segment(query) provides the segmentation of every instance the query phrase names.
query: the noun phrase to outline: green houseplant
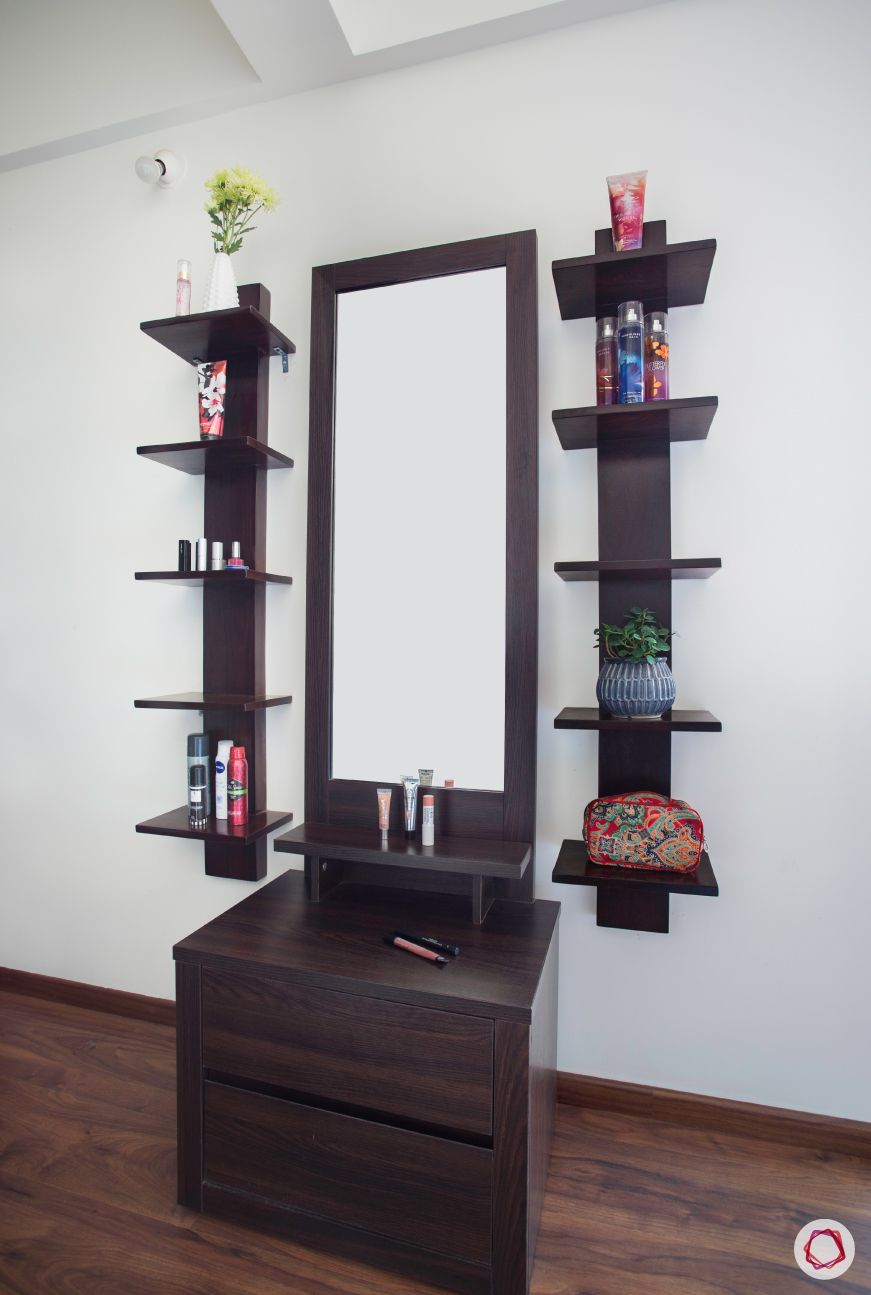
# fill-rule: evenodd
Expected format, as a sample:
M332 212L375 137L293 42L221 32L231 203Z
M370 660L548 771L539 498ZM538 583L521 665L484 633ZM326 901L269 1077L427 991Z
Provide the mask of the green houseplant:
M273 210L280 200L272 187L246 168L235 167L219 169L205 184L208 195L206 210L210 220L215 259L207 284L204 310L224 309L238 306L238 295L230 256L241 248L243 239L257 227L252 222L260 212Z
M633 606L627 614L623 625L602 624L594 632L598 645L603 651L603 659L596 687L597 698L601 707L614 716L622 718L658 718L673 705L675 697L674 679L665 656L670 650L671 629L659 625L651 609Z

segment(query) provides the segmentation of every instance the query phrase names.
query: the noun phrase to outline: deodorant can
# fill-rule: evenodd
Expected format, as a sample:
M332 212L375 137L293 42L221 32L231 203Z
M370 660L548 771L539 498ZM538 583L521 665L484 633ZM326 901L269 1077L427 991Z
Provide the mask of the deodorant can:
M201 733L188 735L187 742L187 754L188 786L190 786L191 769L196 765L202 765L206 769L205 792L205 812L207 817L212 813L211 795L211 785L208 734Z
M215 817L219 820L228 820L228 795L227 791L228 779L228 765L233 743L232 739L218 741L215 765Z
M618 308L617 346L618 354L618 402L627 404L643 403L644 398L643 375L643 307L640 301L628 301L620 304Z

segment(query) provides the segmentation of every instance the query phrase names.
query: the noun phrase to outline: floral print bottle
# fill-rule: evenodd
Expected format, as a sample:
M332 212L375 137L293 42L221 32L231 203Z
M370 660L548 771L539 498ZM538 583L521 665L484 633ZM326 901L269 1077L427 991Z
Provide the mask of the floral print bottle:
M596 362L596 405L611 405L617 402L617 364L616 317L606 317L597 320L596 348L595 352Z
M666 311L652 311L644 317L645 332L644 339L644 397L645 401L658 400L665 400L669 398L669 360L668 319Z
M627 404L642 403L644 399L643 368L643 307L640 301L628 301L620 304L618 308L617 346L618 352L618 402Z

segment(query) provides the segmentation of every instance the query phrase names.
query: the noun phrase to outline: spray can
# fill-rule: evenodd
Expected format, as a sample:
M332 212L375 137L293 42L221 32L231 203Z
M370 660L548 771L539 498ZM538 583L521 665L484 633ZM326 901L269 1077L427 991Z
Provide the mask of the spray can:
M205 794L205 813L207 817L212 813L211 797L211 788L209 774L209 739L206 733L188 735L187 742L187 757L188 779L190 781L190 772L194 765L203 765L206 769Z
M645 316L644 369L645 400L669 400L669 356L668 317L666 311L652 311Z
M617 402L617 345L616 334L617 320L613 317L605 317L597 320L595 357L596 363L596 405L610 405Z
M188 802L189 820L191 828L204 829L206 825L207 817L205 805L206 789L206 767L200 763L192 765L189 771Z
M618 403L634 404L644 402L643 371L643 307L640 301L628 301L620 304L618 308L617 344L618 356Z
M219 820L228 820L228 765L233 744L232 739L218 741L215 763L215 817Z
M245 748L241 746L233 746L229 754L227 793L228 801L228 820L230 824L242 825L248 822L248 765L245 755Z

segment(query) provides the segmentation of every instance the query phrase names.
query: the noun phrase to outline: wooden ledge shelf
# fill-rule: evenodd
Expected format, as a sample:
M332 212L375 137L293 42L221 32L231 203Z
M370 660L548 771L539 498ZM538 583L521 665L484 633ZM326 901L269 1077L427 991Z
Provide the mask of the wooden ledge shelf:
M235 436L216 439L169 443L137 447L137 455L193 475L203 475L207 470L234 472L241 468L277 469L293 467L293 460L265 443L248 436Z
M558 562L554 564L554 572L567 582L593 582L601 580L633 580L641 578L684 579L706 579L721 569L721 558L686 559L660 558L624 560Z
M703 852L698 868L690 873L629 869L596 865L590 862L584 840L564 840L552 876L553 883L593 886L597 889L597 926L661 933L669 932L669 896L673 894L715 897L719 895L719 886L707 853Z
M249 695L189 692L181 693L134 700L135 708L182 710L215 711L249 713L292 703L291 695Z
M369 876L384 877L383 869L411 869L418 876L428 873L449 874L471 900L471 918L475 925L483 924L495 900L493 878L521 880L532 858L532 843L479 838L437 837L433 847L423 846L418 839L405 837L403 833L390 833L385 843L379 830L307 823L276 839L273 845L276 851L304 856L309 896L316 903L346 883L360 880L360 870L369 869Z
M285 825L293 819L293 813L268 810L252 815L247 824L237 825L210 817L203 829L190 827L188 809L186 805L156 817L137 824L136 829L137 833L185 838L210 842L233 842L243 845L248 845L276 829Z
M286 356L296 351L294 343L252 305L142 322L141 331L192 365L245 353L263 355L277 354Z
M611 441L621 440L666 438L671 442L705 440L718 407L718 398L714 396L643 402L635 405L614 404L552 411L552 419L563 449L568 450L596 448Z
M668 310L680 306L701 304L705 298L716 247L715 238L667 245L665 220L644 223L642 249L615 253L610 227L595 232L595 252L592 256L553 261L552 270L562 320L617 315L618 304L628 300L641 300L646 310Z
M241 570L237 568L228 568L221 571L143 571L135 573L135 580L157 582L188 586L200 586L204 584L236 584L269 583L283 585L292 585L292 577L251 570Z
M555 717L554 724L555 729L577 729L632 733L633 735L669 732L722 732L722 723L707 710L672 710L657 718L626 718L616 717L597 707L566 707Z
M392 832L384 844L377 829L349 828L323 824L304 824L274 841L276 851L307 856L396 867L412 867L519 880L525 872L532 855L532 844L511 841L436 836L435 846L422 846L419 840Z

